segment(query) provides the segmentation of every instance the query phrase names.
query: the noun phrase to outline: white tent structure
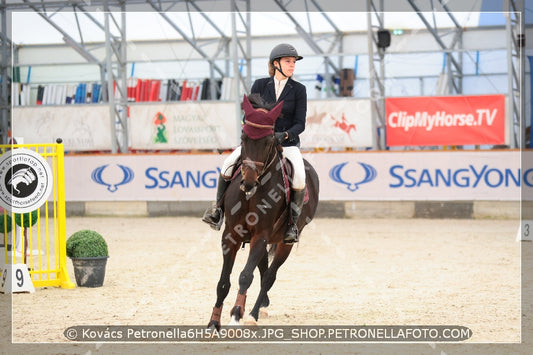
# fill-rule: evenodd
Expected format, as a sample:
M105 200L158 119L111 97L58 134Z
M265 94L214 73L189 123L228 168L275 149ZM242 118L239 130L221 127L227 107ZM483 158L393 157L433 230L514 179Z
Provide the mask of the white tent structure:
M307 85L310 98L335 96L333 91L313 91L318 73L325 78L324 88L331 88L341 69L350 68L356 73L354 96L373 98L373 113L376 135L383 128L384 100L387 96L434 95L505 93L509 96L509 117L512 136L509 140L511 147L524 147L526 122L525 55L522 39L531 28L527 26L523 0L494 2L477 0L463 1L370 0L357 2L309 0L301 1L265 1L260 4L246 0L216 1L24 1L6 1L2 8L2 58L3 66L2 79L2 135L5 140L9 126L8 82L11 75L10 64L17 68L18 80L28 84L77 81L100 81L104 86L104 100L108 102L113 121L110 126L115 137L112 151L127 151L126 86L128 77L135 76L163 79L176 78L211 79L211 97L215 97L218 87L214 85L217 79L235 78L229 97L237 106L242 92L248 92L253 79L266 74L266 58L271 48L279 42L291 42L306 59L298 67L298 80ZM386 40L379 35L390 30L393 34L389 44ZM119 95L106 95L113 90L114 81ZM377 139L375 149L382 149L384 143Z

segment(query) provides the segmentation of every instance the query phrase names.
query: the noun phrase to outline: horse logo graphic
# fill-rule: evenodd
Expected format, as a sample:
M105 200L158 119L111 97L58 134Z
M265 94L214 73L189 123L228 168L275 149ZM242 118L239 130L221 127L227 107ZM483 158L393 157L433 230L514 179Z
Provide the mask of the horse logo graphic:
M116 192L119 186L126 184L132 181L134 177L134 173L132 169L128 167L118 164L116 165L122 170L123 176L121 181L117 183L109 183L104 181L102 175L104 171L108 166L108 164L101 166L96 168L92 173L91 177L93 181L99 184L106 186L108 191L112 193Z
M340 120L335 119L333 116L331 117L335 122L333 126L333 127L338 128L347 134L350 135L351 131L353 130L354 132L357 131L356 125L348 121L345 116L343 112Z
M54 185L53 180L53 173L47 159L36 151L23 148L18 148L7 151L0 156L0 205L1 207L14 213L24 213L31 212L41 207L50 196Z
M13 191L14 189L18 195L22 192L17 188L20 183L22 183L28 186L33 183L36 179L36 176L34 170L29 167L22 169L13 174L8 183L8 185L12 185Z
M341 174L342 169L349 163L345 162L340 164L336 165L330 170L329 175L332 180L336 182L341 184L346 185L348 190L353 192L359 189L359 185L367 183L375 179L377 175L376 169L370 165L365 163L357 162L364 170L365 175L362 181L354 182L349 182L342 179Z

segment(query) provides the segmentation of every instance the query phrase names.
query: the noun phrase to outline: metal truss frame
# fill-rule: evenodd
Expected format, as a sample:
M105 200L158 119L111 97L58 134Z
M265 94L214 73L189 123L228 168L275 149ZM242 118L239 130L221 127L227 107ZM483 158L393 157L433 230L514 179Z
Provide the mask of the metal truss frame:
M446 71L448 82L448 94L462 94L463 88L463 29L451 12L447 5L445 0L438 0L438 2L455 26L452 30L440 34L434 18L430 21L416 4L414 0L407 0L413 9L424 24L429 32L434 38L436 42L441 48L446 57ZM431 9L433 15L436 8L433 1L430 1ZM445 37L453 35L448 45L445 42Z
M379 0L379 4L377 6L374 0L367 0L367 23L369 70L369 82L371 105L371 114L373 138L373 149L382 149L386 146L385 127L386 122L385 111L385 63L384 58L386 49L378 45L377 30L384 29L384 7L383 0ZM376 64L379 65L379 72L376 68Z
M126 37L126 19L125 4L121 4L121 12L117 14L112 13L107 3L104 7L105 12L104 16L105 22L105 41L106 57L105 68L107 91L104 95L104 101L106 96L109 104L110 116L110 124L112 135L112 153L120 152L124 153L128 151L128 112L127 89L127 77L126 72L127 68ZM117 36L111 35L113 27L119 35ZM118 16L120 16L120 20L116 20Z
M2 139L0 143L4 144L8 143L7 140L9 127L10 111L10 104L9 100L10 94L8 91L8 78L12 77L9 72L11 67L11 53L12 43L7 34L7 10L3 5L0 9L0 21L1 31L0 35L1 45L1 54L0 73L1 77L0 94L0 133Z
M525 110L525 85L524 81L525 73L525 25L523 16L524 12L524 0L508 0L508 12L506 18L506 29L508 38L507 45L508 67L508 83L508 87L509 130L512 148L525 148L526 140L525 129L526 131Z

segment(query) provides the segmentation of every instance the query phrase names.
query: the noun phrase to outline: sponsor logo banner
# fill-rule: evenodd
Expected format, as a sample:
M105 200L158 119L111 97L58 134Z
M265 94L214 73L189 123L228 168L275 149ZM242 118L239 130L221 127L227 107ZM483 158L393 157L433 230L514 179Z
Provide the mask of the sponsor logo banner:
M126 155L65 156L66 183L65 190L67 201L198 201L214 199L218 177L220 173L220 167L225 156L213 154L167 154L149 155Z
M473 152L422 152L350 153L324 154L316 159L321 185L321 198L329 200L430 200L442 201L465 200L511 200L516 201L520 199L520 189L522 184L530 184L533 179L533 169L523 171L520 167L520 151L494 152Z
M150 104L140 104L130 106L130 117L131 147L136 150L211 149L221 148L226 149L239 145L240 131L236 125L235 102L205 103L194 102L194 103Z
M18 148L13 150L9 150L0 157L0 205L4 208L15 213L25 213L34 211L41 207L47 200L52 190L53 184L53 177L51 169L48 163L41 155L34 151L23 148Z
M444 200L505 200L516 201L520 199L521 187L531 188L533 184L533 168L520 168L520 151L508 151L454 152L394 152L304 153L304 157L316 168L320 179L320 200L360 200ZM214 201L221 164L227 155L207 154L162 154L158 155L121 155L65 156L66 178L66 198L70 201Z
M367 99L338 99L334 100L316 100L308 101L306 124L306 129L301 135L301 148L333 148L356 147L371 147L373 144L373 139L371 117L371 101Z
M238 145L241 131L236 121L235 102L174 102L151 104L133 104L129 106L129 119L130 147L134 150L160 150L223 149L232 148ZM24 137L24 142L30 144L47 142L52 143L62 137L66 151L88 151L111 150L111 135L108 105L71 105L66 106L14 107L13 112L13 130L14 136ZM318 148L370 147L373 143L373 136L371 126L370 99L336 99L334 100L309 100L308 105L306 129L301 136L301 146L305 148Z
M24 144L56 143L57 138L62 138L65 150L86 151L111 150L111 138L109 112L109 105L89 105L92 107L80 107L80 105L70 105L66 106L13 107L13 137L24 137Z
M446 145L470 145L505 144L505 95L487 95L485 96L461 96L427 97L389 98L385 99L386 111L387 146L423 146Z

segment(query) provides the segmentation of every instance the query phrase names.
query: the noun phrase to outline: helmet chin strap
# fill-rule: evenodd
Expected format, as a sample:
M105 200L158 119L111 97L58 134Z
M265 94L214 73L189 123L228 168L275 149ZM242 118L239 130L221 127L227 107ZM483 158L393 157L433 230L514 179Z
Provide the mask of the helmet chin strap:
M279 64L279 68L275 66L274 65L275 70L279 71L286 79L288 76L284 74L281 68L281 64L279 60L277 60L278 64Z

